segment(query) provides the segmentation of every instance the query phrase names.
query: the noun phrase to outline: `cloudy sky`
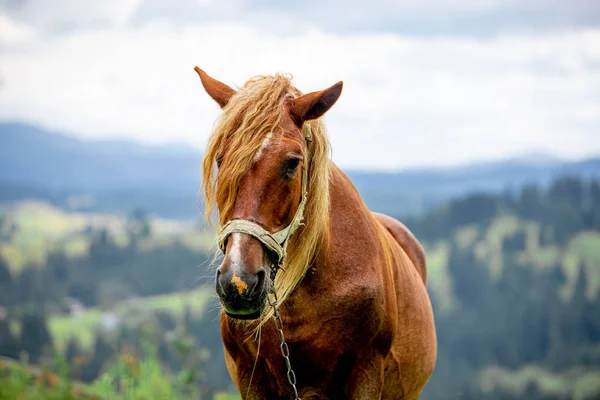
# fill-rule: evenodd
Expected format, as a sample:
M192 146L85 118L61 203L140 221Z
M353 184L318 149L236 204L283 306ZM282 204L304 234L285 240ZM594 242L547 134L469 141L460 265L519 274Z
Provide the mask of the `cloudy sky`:
M204 92L193 68L196 64L213 76L233 86L240 86L253 75L280 72L292 73L296 87L305 92L320 90L342 79L345 84L341 99L325 117L336 161L344 167L388 169L435 165L451 165L539 152L575 159L600 154L600 3L596 0L442 0L382 1L178 0L1 0L0 5L0 120L28 121L53 130L90 138L129 138L150 143L185 142L202 149L220 110Z

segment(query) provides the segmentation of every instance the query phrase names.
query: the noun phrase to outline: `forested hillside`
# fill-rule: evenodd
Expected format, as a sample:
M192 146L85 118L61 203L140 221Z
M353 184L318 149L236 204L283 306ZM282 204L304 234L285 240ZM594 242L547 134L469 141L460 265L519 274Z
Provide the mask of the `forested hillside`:
M458 199L420 220L406 221L416 234L426 243L431 271L430 291L435 309L439 346L439 357L436 371L427 390L427 399L457 398L482 399L589 399L600 397L600 244L600 185L598 181L584 182L576 178L566 178L554 182L547 191L530 185L518 193L501 196L475 195Z
M572 177L553 181L548 187L530 186L500 194L473 194L454 199L421 217L403 220L426 247L429 266L429 290L435 310L439 348L438 366L422 398L426 400L447 399L597 399L600 391L600 181ZM209 265L215 250L212 235L198 227L153 220L139 210L126 219L108 215L75 214L34 203L3 209L0 241L0 355L17 359L25 351L32 363L45 363L50 369L57 368L56 355L62 355L71 371L69 378L98 385L109 373L115 376L120 354L127 360L139 360L153 354L162 365L161 375L170 382L188 382L175 396L187 399L195 389L204 400L233 390L224 365L212 285L214 268ZM0 370L0 379L10 375ZM398 203L398 215L402 215L402 205Z

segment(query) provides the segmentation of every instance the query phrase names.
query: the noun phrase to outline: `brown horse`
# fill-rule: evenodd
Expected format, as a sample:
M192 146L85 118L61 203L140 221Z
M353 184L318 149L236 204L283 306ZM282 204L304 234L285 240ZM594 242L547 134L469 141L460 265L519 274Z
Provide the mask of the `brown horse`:
M221 328L228 371L244 399L288 399L294 397L281 349L280 336L273 323L265 324L275 311L266 303L273 288L279 299L279 311L299 394L302 399L417 399L433 371L436 360L436 336L432 309L426 289L426 263L422 247L406 227L391 217L370 212L347 176L330 160L328 140L320 118L341 96L342 81L324 90L303 95L285 75L257 76L236 91L196 68L205 90L224 110L210 139L203 163L203 182L207 217L217 208L218 223L222 228L219 241L225 256L217 271L216 289L222 303ZM270 274L278 270L272 283Z

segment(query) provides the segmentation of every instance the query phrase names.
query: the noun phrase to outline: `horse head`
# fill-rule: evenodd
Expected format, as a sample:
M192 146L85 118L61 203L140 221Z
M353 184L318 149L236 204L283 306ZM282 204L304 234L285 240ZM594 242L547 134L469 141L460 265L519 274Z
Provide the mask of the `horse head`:
M289 79L280 75L252 79L238 91L209 76L196 66L204 88L223 110L223 115L212 136L206 151L203 167L203 182L208 209L216 205L222 229L219 242L224 258L216 273L216 290L227 316L240 319L255 319L261 316L272 284L273 272L285 262L287 242L303 220L311 162L311 137L309 121L318 119L333 106L341 94L342 81L324 90L303 95L289 84Z

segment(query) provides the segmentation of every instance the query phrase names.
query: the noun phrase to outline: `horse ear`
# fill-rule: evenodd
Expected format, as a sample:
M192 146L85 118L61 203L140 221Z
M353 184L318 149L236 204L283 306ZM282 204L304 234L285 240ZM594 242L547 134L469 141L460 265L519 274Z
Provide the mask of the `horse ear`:
M221 108L225 107L229 101L229 99L237 92L231 88L227 85L211 77L207 74L201 69L197 65L194 69L198 74L203 85L207 93L218 103Z
M304 121L316 119L320 117L332 107L341 95L343 84L342 80L325 90L309 93L296 99L291 102L290 111L294 119L300 127Z

